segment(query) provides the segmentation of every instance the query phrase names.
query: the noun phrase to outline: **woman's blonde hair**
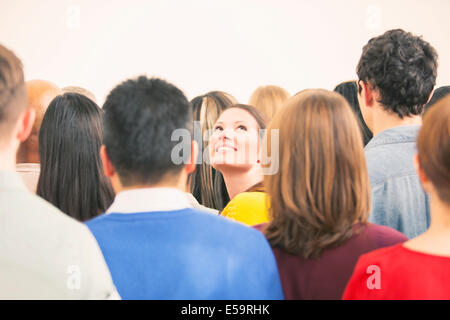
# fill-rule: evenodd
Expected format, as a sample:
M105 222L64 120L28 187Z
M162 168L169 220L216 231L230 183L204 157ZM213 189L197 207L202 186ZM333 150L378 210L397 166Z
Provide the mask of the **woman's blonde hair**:
M265 114L269 120L272 119L276 112L281 109L284 103L289 99L290 95L286 90L280 87L272 85L266 86L261 86L256 89L251 96L248 104L254 106Z
M351 237L356 222L366 223L371 201L370 188L361 134L357 121L347 101L341 95L325 90L303 90L290 99L285 106L274 118L269 126L267 136L268 150L271 150L270 132L275 129L279 130L279 154L280 168L276 174L264 176L264 184L270 199L270 210L271 221L264 230L266 237L273 247L278 247L290 253L308 258L319 258L324 249L338 246Z
M229 201L228 193L222 175L208 164L202 159L201 164L197 166L196 171L190 176L189 181L190 191L201 205L221 211ZM212 91L204 95L196 97L191 101L193 109L193 120L200 122L201 129L203 138L201 142L202 150L206 150L209 142L209 132L211 132L218 118L223 111L233 105L237 104L237 100L231 95L227 93L219 91Z

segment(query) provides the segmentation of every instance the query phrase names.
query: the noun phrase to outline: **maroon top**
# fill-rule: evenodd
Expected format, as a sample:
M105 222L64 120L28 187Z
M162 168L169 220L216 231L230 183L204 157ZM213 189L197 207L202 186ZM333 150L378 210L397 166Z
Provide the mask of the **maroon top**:
M368 223L360 233L355 234L343 244L338 247L324 250L320 258L314 260L292 255L278 248L272 248L276 259L279 271L285 299L289 300L312 299L332 299L336 300L341 299L346 285L350 278L357 261L360 256L370 251L404 242L409 239L404 235L392 228ZM260 231L265 224L253 226Z

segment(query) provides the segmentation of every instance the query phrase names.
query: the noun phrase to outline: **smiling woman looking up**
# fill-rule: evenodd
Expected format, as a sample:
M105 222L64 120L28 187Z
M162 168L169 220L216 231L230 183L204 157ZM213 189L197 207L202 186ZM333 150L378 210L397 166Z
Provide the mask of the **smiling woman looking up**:
M231 200L223 210L222 215L249 225L253 225L267 221L266 197L262 185L263 175L260 160L261 129L265 129L267 120L264 115L253 106L238 104L230 107L222 113L215 124L209 147L210 160L213 167L223 175L228 193Z

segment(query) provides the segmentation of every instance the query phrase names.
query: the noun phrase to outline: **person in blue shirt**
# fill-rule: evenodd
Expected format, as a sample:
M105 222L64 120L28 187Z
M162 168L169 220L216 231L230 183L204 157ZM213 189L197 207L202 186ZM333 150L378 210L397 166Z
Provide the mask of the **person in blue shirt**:
M193 208L186 192L188 175L195 171L198 147L192 136L193 123L191 106L182 91L164 80L142 76L122 83L110 92L103 107L103 144L100 151L105 174L109 177L116 194L115 200L106 212L86 223L96 238L103 253L118 291L123 299L194 299L216 300L241 299L284 299L275 259L268 243L260 232L222 217Z
M416 153L416 137L421 125L424 106L430 98L436 82L437 72L437 53L432 46L421 38L400 29L388 31L382 35L372 39L365 45L357 67L358 81L358 98L364 120L374 136L366 146L365 151L372 193L372 209L369 222L389 226L403 233L410 238L416 237L426 231L430 224L429 200L420 184L412 159Z

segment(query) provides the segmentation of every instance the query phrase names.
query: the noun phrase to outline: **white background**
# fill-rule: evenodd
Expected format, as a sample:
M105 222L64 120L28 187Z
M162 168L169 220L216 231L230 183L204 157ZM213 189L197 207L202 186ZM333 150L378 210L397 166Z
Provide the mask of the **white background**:
M422 36L436 48L439 54L438 85L450 85L450 0L411 1L407 0L318 0L314 1L288 0L229 0L223 1L201 0L196 1L180 0L119 0L0 0L0 42L14 51L24 62L26 79L48 79L60 86L77 85L92 90L101 105L110 89L124 79L141 74L163 77L181 88L190 99L211 90L224 90L236 96L241 103L246 103L253 90L260 85L274 84L284 87L292 94L302 89L319 87L333 89L339 82L356 78L355 69L363 46L370 38L393 28L401 28Z

